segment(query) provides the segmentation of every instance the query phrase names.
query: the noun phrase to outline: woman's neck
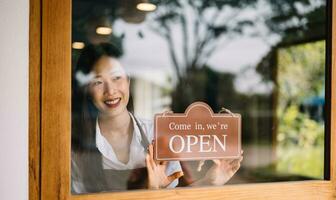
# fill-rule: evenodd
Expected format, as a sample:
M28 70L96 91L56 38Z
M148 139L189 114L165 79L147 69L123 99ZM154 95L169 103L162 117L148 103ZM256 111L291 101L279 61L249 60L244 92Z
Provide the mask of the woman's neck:
M129 162L130 147L132 139L133 134L133 125L130 114L126 111L116 116L110 116L98 115L98 121L99 127L101 131L101 134L105 137L112 147L116 156L119 161L125 164Z
M129 135L132 133L132 123L131 118L127 110L117 116L98 115L98 123L102 134L106 137L113 138L114 136L118 137L122 136Z

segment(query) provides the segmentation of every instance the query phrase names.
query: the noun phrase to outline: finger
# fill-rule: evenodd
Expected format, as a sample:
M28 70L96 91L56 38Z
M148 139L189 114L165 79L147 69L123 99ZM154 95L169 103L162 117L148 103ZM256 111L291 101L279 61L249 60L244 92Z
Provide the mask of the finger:
M221 162L221 161L217 159L213 159L215 160L211 160L218 166L220 166Z
M236 165L241 162L240 161L239 159L235 159L231 161L230 164L232 166Z
M150 158L149 154L146 154L145 161L146 161L146 165L148 173L152 172L153 168L154 168L150 160Z
M150 161L152 162L153 166L156 166L157 162L154 161L153 149L153 145L151 143L148 147L149 157L150 155Z
M155 164L155 166L160 164L160 161L155 160L154 157L154 146L155 145L151 144L148 146L150 155L152 159Z
M153 158L153 145L151 144L149 144L148 149L149 156Z
M198 165L197 170L199 173L201 171L202 167L203 166L205 161L203 160L201 160Z
M230 160L229 164L232 165L239 163L243 160L243 156L240 156L236 159L234 159Z
M241 159L242 158L238 159L233 162L232 162L230 166L233 172L236 172L240 167Z
M183 176L184 175L182 171L177 171L179 172L176 172L172 174L167 177L169 184L174 181L174 180L179 178Z
M152 167L152 169L155 169L156 165L157 165L153 158L153 147L154 146L150 145L148 147L148 152L147 156L148 154L148 159Z
M232 165L231 164L231 162L235 160L233 159L221 159L220 162L222 166Z
M237 172L240 167L240 163L238 163L238 164L233 166L232 169L232 170L234 173Z
M227 158L226 163L229 164L233 163L236 159L228 159Z

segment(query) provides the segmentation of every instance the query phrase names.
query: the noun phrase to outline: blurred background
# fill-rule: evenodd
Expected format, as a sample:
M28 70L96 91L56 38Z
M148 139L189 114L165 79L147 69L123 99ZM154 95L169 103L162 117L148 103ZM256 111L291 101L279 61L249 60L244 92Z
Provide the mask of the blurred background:
M241 169L229 183L271 182L296 180L323 179L324 173L325 102L326 24L326 0L142 0L73 0L72 39L72 59L74 67L82 48L89 43L112 42L123 51L121 62L131 77L132 106L136 115L142 118L153 119L154 114L168 110L176 112L184 112L188 105L195 101L203 101L208 103L216 113L223 107L242 115L243 122L242 135L244 158ZM185 183L191 182L201 176L206 170L196 173L196 162L184 162L183 166L186 173ZM212 163L208 161L203 168L209 168Z

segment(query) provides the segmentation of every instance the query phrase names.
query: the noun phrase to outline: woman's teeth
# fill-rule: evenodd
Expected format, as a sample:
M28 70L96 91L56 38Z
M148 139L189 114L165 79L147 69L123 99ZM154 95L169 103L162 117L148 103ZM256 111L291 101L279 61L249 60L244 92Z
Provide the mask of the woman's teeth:
M122 99L120 98L116 98L112 100L107 100L104 102L108 105L111 105L116 104Z

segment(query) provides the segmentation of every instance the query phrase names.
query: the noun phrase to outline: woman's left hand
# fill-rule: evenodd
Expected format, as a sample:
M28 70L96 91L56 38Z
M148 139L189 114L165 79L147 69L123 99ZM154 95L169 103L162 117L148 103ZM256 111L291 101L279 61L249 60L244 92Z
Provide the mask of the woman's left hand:
M214 164L207 172L203 178L199 180L192 184L192 185L196 186L207 185L214 185L218 186L223 185L232 178L233 175L237 172L240 167L240 164L243 159L243 158L242 154L239 158L235 159L217 159L213 160Z
M153 146L151 143L148 148L148 154L146 154L146 165L148 173L148 188L150 189L154 189L165 188L172 182L176 179L181 178L179 177L183 176L183 172L181 171L176 172L168 176L166 175L166 171L168 163L167 161L163 161L159 162L158 161L154 161L153 152Z

